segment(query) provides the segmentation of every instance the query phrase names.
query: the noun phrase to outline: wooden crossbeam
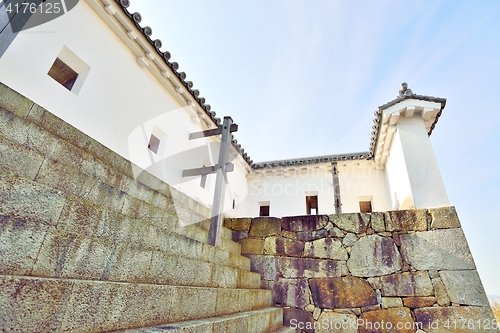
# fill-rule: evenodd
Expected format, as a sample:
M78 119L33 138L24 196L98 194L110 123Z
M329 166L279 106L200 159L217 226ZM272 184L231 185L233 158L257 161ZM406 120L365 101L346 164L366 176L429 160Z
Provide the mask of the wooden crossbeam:
M200 138L213 136L217 135L221 135L223 130L222 126L215 129L208 130L197 132L191 133L189 139L191 140ZM230 127L230 131L228 132L236 132L238 129L238 125L233 123Z
M210 166L206 167L189 169L183 170L183 174L182 177L188 177L204 175L215 173L216 173L220 166L216 165L214 166ZM225 170L226 172L230 172L234 171L234 164L230 162L226 164Z

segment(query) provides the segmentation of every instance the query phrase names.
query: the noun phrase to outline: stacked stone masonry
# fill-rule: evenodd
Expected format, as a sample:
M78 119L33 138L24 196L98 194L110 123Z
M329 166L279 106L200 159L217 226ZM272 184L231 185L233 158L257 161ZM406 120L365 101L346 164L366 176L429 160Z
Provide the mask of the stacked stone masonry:
M273 305L283 307L285 324L306 332L408 332L412 333L471 332L498 332L497 325L490 307L454 207L430 209L332 215L316 215L276 218L270 217L226 219L225 226L233 230L233 239L241 244L243 254L250 258L252 271L261 273L262 287L272 291Z
M268 332L281 328L283 320L282 308L271 308L271 291L260 289L260 274L250 271L250 259L241 255L241 245L231 240L231 230L223 229L221 247L217 248L207 244L210 210L146 172L139 173L131 163L20 94L0 83L0 332L101 332L128 329L135 332L157 332L159 327L141 328L168 324L170 332L187 332L183 329L199 319L199 332L227 332L236 331Z

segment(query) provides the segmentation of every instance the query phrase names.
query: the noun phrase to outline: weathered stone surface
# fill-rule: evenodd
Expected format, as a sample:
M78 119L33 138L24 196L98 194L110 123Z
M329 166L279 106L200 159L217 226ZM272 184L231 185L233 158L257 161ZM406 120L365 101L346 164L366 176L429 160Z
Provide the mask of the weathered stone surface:
M254 272L260 273L263 280L268 280L273 281L278 279L279 275L276 260L279 258L274 256L254 255L247 256L251 259L251 271Z
M348 308L368 306L377 304L377 298L375 292L365 280L356 277L346 276L347 277L333 278L322 278L309 280L309 284L311 289L313 299L315 305L321 308L333 309L334 308Z
M446 289L441 279L442 278L434 278L433 277L432 282L434 289L437 302L440 306L448 306L450 303L450 299L449 299L447 294Z
M436 297L407 297L403 299L403 303L405 307L412 309L425 307L429 307L435 304L437 301Z
M336 227L334 227L329 230L329 234L333 237L341 238L345 236L345 233L343 231Z
M7 275L29 275L32 270L41 246L47 232L49 230L49 226L20 219L0 215L0 273Z
M290 327L295 329L299 329L308 333L314 333L314 321L312 313L304 310L293 308L285 308L283 311L283 322L284 326Z
M370 222L370 214L360 213L347 213L345 214L335 214L329 216L330 220L334 225L343 230L349 232L357 234L366 232L367 229Z
M481 282L478 272L475 269L470 271L441 271L440 273L441 279L446 289L449 298L451 302L464 305L483 306L489 306L489 302Z
M385 275L393 273L401 269L401 257L395 244L392 238L384 237L375 234L373 235L369 235L361 238L352 246L351 255L347 263L350 271L353 276L367 277Z
M401 298L397 297L382 297L381 300L381 305L383 309L392 308L396 308L401 307L403 306L403 302Z
M66 200L66 197L60 192L28 180L18 178L14 176L9 176L4 178L0 178L0 191L2 194L0 197L0 214L43 223L51 225L55 225L58 221Z
M13 90L9 87L1 83L0 84L0 106L12 112L18 116L18 117L23 118L27 115L31 108L34 104L32 101Z
M44 157L32 150L14 143L0 136L0 168L9 173L13 173L19 176L32 180L34 180L37 173L43 161Z
M371 278L369 280L371 284L381 290L382 296L394 296L398 297L407 296L428 296L433 294L433 287L427 272L423 271L424 272L407 272Z
M444 229L400 235L401 243L401 250L406 262L412 267L418 270L461 270L476 269L475 265L464 234L461 228Z
M320 316L321 312L321 309L318 307L316 307L313 312L313 318L316 322Z
M306 242L304 249L304 256L307 257L323 258L330 259L343 260L347 260L348 256L346 249L343 247L341 242L330 238L322 238L324 239L319 239L312 242Z
M341 265L338 261L307 258L290 258L280 257L276 259L279 274L285 278L311 278L334 277L341 277Z
M361 313L359 320L362 324L359 328L359 333L413 333L417 330L409 309L401 307L402 308L397 308L385 309Z
M287 238L293 239L297 239L297 233L295 232L284 230L282 230L281 235L282 237Z
M461 225L458 216L456 212L455 207L451 206L449 207L445 207L429 209L429 213L432 218L431 225L431 229L461 228Z
M23 278L0 276L0 322L1 330L5 332L54 332L58 331L66 309L64 306L67 302L73 285L71 282L62 280L39 280L31 278Z
M347 233L343 240L343 245L347 246L351 246L354 245L358 238L357 238L355 234L351 233Z
M385 213L385 218L386 230L390 232L397 231L427 231L427 211L424 209L414 209L412 210L406 210L390 211Z
M284 230L293 231L305 232L318 230L323 228L327 225L328 221L328 215L307 215L303 216L283 217L282 220L282 226Z
M416 309L414 311L417 322L423 325L422 329L428 333L444 333L448 332L459 333L465 333L478 332L482 333L499 332L499 330L493 327L495 320L492 311L490 307L482 307L462 306L460 307L431 307Z
M261 217L252 219L252 224L250 230L250 237L262 237L275 236L279 236L281 232L281 220L277 218L269 217Z
M245 230L236 230L232 232L232 240L235 242L237 242L243 239L248 238L249 234L249 232Z
M281 279L281 278L276 281L270 281L269 286L272 291L273 306L285 307L286 306L301 308L303 308L309 304L309 300L310 294L307 281L306 279Z
M276 237L266 237L264 243L264 254L273 255L280 255L297 256L295 257L301 256L304 249L304 243L299 241L286 238Z
M242 248L241 251L242 254L263 254L264 248L264 239L258 238L247 238L240 241L239 242Z
M374 212L372 213L371 214L371 228L376 232L385 232L385 214L382 212Z
M304 232L297 232L296 236L298 240L303 241L305 242L327 237L328 235L328 231L324 229L319 230Z
M319 317L318 324L319 324L319 328L315 330L315 333L328 333L332 332L341 333L357 333L357 317L353 314L345 314L333 312L328 311L328 312L323 311Z
M252 220L251 218L225 218L224 221L224 227L228 228L232 230L240 230L249 231L250 229L251 224Z

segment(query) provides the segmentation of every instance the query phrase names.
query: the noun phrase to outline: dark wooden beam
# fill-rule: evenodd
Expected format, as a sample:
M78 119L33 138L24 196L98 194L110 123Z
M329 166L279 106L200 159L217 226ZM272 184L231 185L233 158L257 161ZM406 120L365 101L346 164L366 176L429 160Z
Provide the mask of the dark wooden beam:
M183 177L188 177L204 175L215 173L216 173L219 168L218 165L214 165L216 166L211 166L199 168L189 169L183 170ZM229 163L226 164L225 170L226 172L230 172L234 171L234 164L233 164L229 162Z
M200 138L213 136L222 134L222 127L218 127L217 129L213 129L204 131L191 133L189 139L191 140ZM238 129L238 125L233 123L230 127L230 132L236 132Z

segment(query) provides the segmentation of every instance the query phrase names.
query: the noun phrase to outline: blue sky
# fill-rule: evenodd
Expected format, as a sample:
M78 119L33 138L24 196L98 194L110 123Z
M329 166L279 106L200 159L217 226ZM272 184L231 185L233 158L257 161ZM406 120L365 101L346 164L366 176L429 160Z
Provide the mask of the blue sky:
M130 11L139 11L143 17L142 24L153 27L153 38L161 39L165 49L172 53L172 61L176 61L219 116L230 115L240 126L235 136L254 161L364 151L368 150L373 114L377 107L395 98L402 82L407 82L414 93L447 98L447 105L431 139L451 203L456 207L486 290L488 294L500 295L500 213L498 209L500 197L499 155L500 131L500 2L495 0L457 1L325 1L269 0L245 1L209 1L132 0Z

